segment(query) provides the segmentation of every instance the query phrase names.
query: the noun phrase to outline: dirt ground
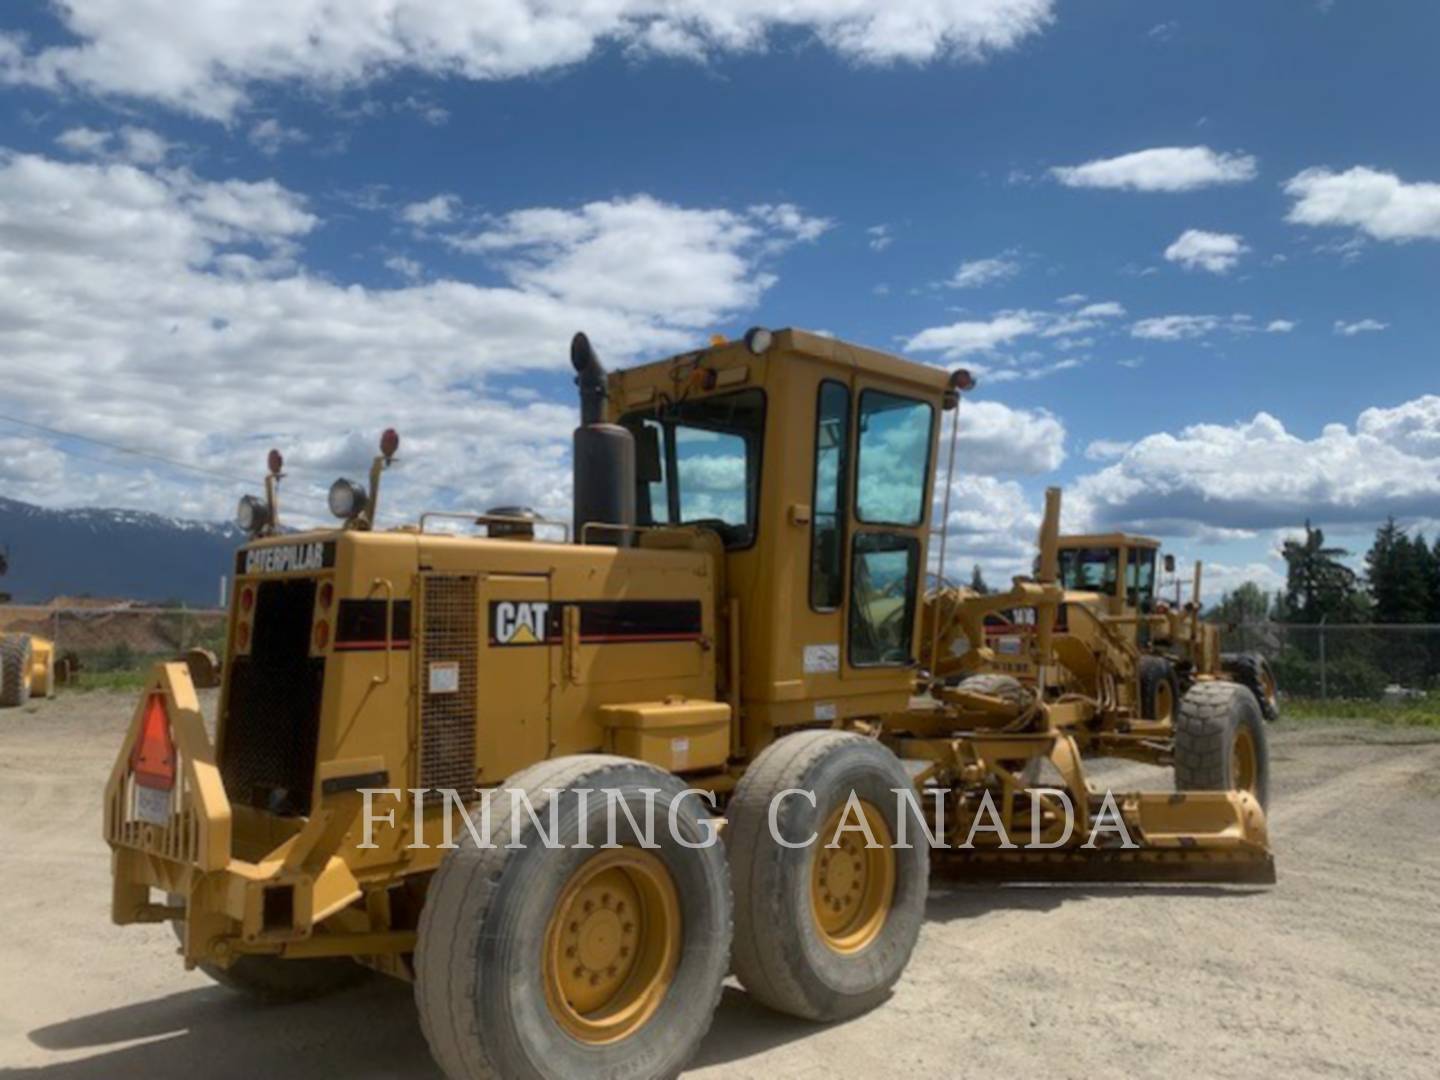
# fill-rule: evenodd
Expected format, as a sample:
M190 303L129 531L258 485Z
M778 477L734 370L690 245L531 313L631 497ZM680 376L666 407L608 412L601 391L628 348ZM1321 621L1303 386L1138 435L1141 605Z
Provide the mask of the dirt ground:
M887 1003L850 1023L822 1027L771 1014L730 986L690 1075L707 1078L944 1075L1143 1077L1434 1077L1440 1006L1440 732L1283 725L1274 730L1271 832L1281 878L1276 888L936 888L913 963ZM259 1008L180 968L169 928L110 926L108 856L100 835L100 795L132 698L96 692L0 713L0 849L6 886L0 893L0 1066L7 1074L103 1080L179 1077L434 1076L406 986L381 980L325 1002L281 1008ZM1164 772L1123 765L1104 777L1117 787L1166 787Z

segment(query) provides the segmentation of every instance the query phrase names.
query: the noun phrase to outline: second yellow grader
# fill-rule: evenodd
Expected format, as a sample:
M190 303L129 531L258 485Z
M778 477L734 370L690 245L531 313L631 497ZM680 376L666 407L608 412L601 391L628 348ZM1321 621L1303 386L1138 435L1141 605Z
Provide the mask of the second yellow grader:
M606 375L583 334L571 345L582 410L574 441L574 520L552 524L517 508L439 516L384 531L374 528L378 485L399 444L388 432L367 483L338 480L329 497L338 527L294 534L277 530L278 454L263 498L244 499L239 517L253 538L239 551L213 742L183 664L159 665L139 701L106 791L105 832L113 853L115 922L174 922L186 964L264 998L298 998L335 990L376 972L409 981L434 1059L450 1077L673 1077L697 1051L731 971L754 999L792 1016L835 1021L878 1005L905 970L921 927L931 869L964 878L1273 881L1263 807L1249 790L1107 793L1087 782L1080 746L1099 702L1047 692L1018 712L984 694L958 693L921 667L931 506L945 415L952 417L969 378L802 331L756 329L733 341ZM1050 499L1037 577L1015 583L1037 613L1026 647L1046 686L1064 592L1055 576L1059 499ZM1224 741L1253 702L1245 686L1205 682ZM483 793L522 792L532 813L494 812L489 837L470 833ZM1036 762L1053 765L1052 787L1030 785ZM638 815L606 814L614 794ZM455 535L456 517L487 535Z

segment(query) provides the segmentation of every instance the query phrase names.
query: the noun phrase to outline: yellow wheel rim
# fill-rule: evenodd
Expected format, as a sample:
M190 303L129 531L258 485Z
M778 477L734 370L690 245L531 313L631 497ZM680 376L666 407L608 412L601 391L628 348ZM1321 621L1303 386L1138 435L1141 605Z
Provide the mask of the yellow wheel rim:
M1262 670L1261 681L1262 693L1264 694L1265 702L1273 707L1277 701L1277 689L1273 674L1267 669Z
M820 830L813 852L811 883L811 908L820 937L830 949L842 954L858 953L877 938L885 925L894 897L896 874L892 835L881 812L867 801L857 803L877 846L870 847L853 810L845 824L847 829L836 838L836 831L845 815L846 804L834 810ZM837 846L830 847L833 838Z
M630 1036L649 1020L663 1000L673 980L681 950L681 917L676 888L667 867L652 852L631 847L602 851L581 865L562 889L545 936L543 974L547 1005L553 1018L569 1035L586 1044L610 1043Z
M1236 733L1232 750L1232 767L1233 787L1237 790L1255 792L1258 772L1257 762L1258 756L1254 738L1248 728L1241 727Z
M1158 720L1172 720L1174 710L1174 698L1172 688L1168 680L1159 682L1156 686L1154 696L1154 706L1155 716L1151 719Z

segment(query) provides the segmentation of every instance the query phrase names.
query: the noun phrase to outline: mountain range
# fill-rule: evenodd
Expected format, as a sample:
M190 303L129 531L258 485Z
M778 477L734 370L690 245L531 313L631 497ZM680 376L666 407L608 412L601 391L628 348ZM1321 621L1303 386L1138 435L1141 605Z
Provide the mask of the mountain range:
M187 520L125 509L50 509L0 497L0 550L8 550L9 573L0 582L0 591L11 593L14 603L43 603L59 596L89 596L150 601L179 601L194 607L215 607L220 601L220 578L232 571L234 549L246 539L234 524Z

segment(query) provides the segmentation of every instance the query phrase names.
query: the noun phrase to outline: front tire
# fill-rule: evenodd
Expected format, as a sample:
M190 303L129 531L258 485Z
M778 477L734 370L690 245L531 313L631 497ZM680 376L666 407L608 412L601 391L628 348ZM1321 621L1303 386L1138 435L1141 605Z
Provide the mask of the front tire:
M908 963L922 923L928 887L929 852L919 819L906 805L906 849L892 846L900 834L896 789L914 788L899 760L880 743L855 734L826 730L798 732L775 741L748 768L730 801L725 835L736 895L734 973L753 998L780 1012L817 1021L831 1021L860 1014L884 1000ZM772 800L795 790L815 793L814 805L802 795L787 794L774 813L776 833L795 848L782 845L771 832ZM853 809L842 819L852 794L878 847L869 847ZM842 820L854 828L837 838L836 827Z
M1256 698L1266 721L1275 722L1279 717L1278 690L1277 683L1268 661L1258 653L1226 654L1221 657L1223 670L1236 682L1248 688Z
M1179 790L1245 790L1253 794L1263 807L1268 804L1269 764L1266 728L1258 702L1249 689L1235 682L1207 681L1194 684L1181 701L1176 720L1174 743L1176 785Z
M470 837L449 853L431 880L418 931L415 991L422 1029L438 1065L453 1079L601 1076L620 1080L675 1076L689 1061L709 1028L725 979L732 929L729 875L720 842L693 848L714 836L681 780L642 762L604 755L582 755L541 763L517 775L506 788L523 790L546 829L555 798L559 847L547 847L523 808L516 834L507 799L497 800L490 846L480 847ZM606 849L606 791L616 791L643 826L647 791L654 794L654 848L645 848L622 810L615 810L617 848ZM582 819L589 848L578 847Z
M1144 656L1140 658L1139 677L1142 713L1147 720L1174 722L1177 705L1181 698L1179 677L1173 663L1161 657Z

